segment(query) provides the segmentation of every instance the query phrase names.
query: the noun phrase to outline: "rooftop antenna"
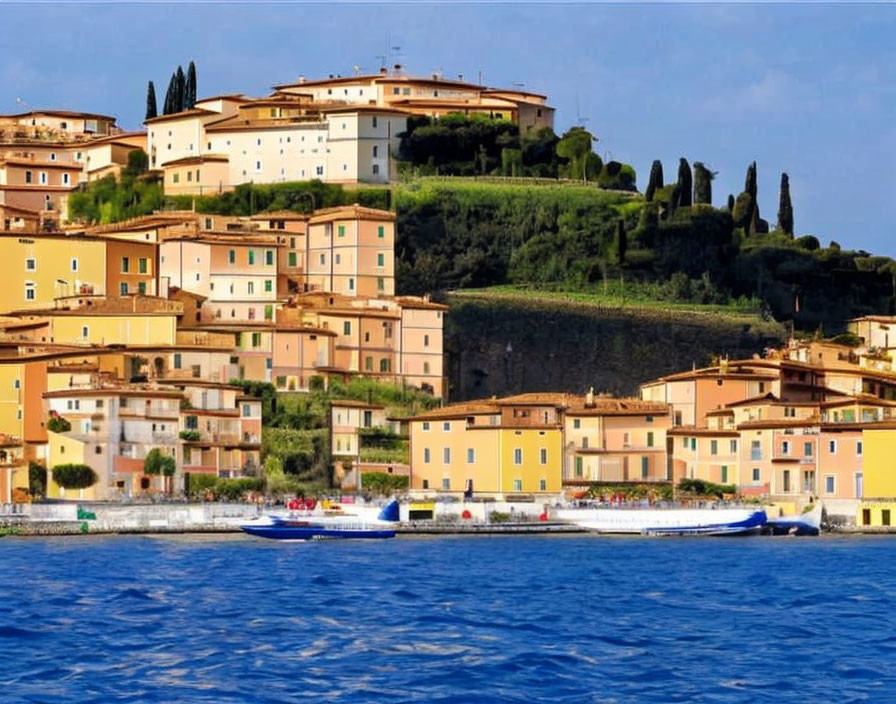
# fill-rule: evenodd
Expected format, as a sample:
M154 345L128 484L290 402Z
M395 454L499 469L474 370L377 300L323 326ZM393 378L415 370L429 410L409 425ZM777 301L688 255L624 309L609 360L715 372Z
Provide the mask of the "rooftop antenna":
M388 64L387 63L387 56L385 55L378 55L374 58L380 59L380 67L382 68L386 68Z
M587 116L582 116L580 112L579 96L576 92L576 124L580 126L584 127L589 119Z
M353 68L354 71L356 76L360 75L361 69L362 68L358 65L354 65Z
M18 97L16 99L16 103L20 105L21 105L27 109L31 109L31 105L22 99L22 98Z

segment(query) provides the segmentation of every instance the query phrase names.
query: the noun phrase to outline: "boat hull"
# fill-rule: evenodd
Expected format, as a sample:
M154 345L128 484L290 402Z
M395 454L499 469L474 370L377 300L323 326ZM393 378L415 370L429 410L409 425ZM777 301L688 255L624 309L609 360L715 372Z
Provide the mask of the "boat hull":
M795 516L785 516L769 520L764 531L776 535L816 536L820 534L822 515L822 507L819 503L811 511Z
M240 528L249 535L270 539L281 540L311 540L334 539L383 539L395 537L395 531L391 529L359 529L317 526L284 526L280 525L268 526L256 526L244 525Z
M668 535L677 536L706 535L747 535L761 532L768 520L764 510L731 509L570 509L557 511L558 520L569 522L591 531L610 534Z

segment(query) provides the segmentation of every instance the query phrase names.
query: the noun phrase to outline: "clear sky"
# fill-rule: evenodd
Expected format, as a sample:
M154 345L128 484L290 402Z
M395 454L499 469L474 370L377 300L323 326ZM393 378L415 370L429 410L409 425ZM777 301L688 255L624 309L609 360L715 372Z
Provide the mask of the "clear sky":
M716 204L742 189L747 163L757 160L761 215L775 224L780 171L790 173L797 234L816 234L824 244L834 239L843 246L896 256L896 238L892 237L893 169L896 153L896 6L888 4L742 4L400 3L210 2L194 3L22 3L0 0L0 113L16 112L28 107L77 109L117 115L123 127L138 128L144 115L146 82L154 79L160 104L172 70L195 59L200 96L232 91L264 96L274 83L352 72L354 65L375 72L387 51L411 73L454 76L504 87L519 83L547 95L557 110L557 131L582 122L599 138L598 153L633 164L643 190L653 158L663 160L667 182L674 179L679 156L702 162L718 173L713 189Z

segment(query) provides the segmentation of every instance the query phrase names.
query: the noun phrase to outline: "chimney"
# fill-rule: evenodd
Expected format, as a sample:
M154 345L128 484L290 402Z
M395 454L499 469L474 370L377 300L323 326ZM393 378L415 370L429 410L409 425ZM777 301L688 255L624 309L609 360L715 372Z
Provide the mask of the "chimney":
M399 73L402 71L402 66L400 63L396 63L393 67L394 72Z
M586 407L594 407L594 394L593 387L590 387L586 395L586 404L585 402Z
M457 76L458 81L463 81L463 74L458 73Z
M382 75L386 75L388 71L388 69L384 66L379 69L379 73Z
M302 84L306 82L306 78L303 74L298 77L298 81L301 85Z

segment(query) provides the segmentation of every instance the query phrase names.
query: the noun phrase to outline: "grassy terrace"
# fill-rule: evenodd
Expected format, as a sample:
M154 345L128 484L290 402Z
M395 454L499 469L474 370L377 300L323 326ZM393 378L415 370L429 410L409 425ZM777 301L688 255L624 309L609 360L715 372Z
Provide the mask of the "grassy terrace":
M593 309L595 313L606 312L630 314L659 314L680 319L682 315L723 318L755 324L761 322L759 301L740 299L724 305L670 302L658 299L651 294L654 287L649 284L638 284L613 282L586 292L544 290L520 285L504 285L478 289L466 289L449 292L449 300L454 302L473 301L500 302L523 305L549 306L558 305ZM769 326L778 325L770 321Z

